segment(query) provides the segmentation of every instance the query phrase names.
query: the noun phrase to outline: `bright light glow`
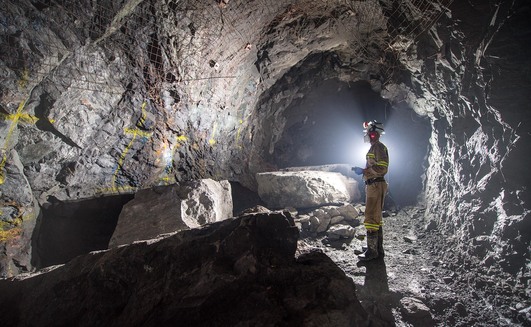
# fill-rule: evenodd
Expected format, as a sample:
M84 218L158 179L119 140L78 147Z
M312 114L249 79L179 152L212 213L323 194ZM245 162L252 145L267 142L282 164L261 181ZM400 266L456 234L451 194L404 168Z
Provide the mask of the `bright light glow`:
M363 144L363 145L357 147L357 149L356 162L361 161L363 164L363 166L359 165L360 167L364 168L366 161L366 155L370 148L370 144L364 143Z

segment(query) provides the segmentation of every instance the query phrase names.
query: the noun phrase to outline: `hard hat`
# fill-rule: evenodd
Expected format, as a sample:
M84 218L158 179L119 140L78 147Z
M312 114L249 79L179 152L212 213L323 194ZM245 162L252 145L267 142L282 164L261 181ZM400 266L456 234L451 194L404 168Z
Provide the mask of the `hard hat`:
M365 133L372 132L370 131L375 131L379 133L381 135L385 134L383 126L383 124L376 121L370 121L368 122L364 122L363 125L364 130L365 128Z

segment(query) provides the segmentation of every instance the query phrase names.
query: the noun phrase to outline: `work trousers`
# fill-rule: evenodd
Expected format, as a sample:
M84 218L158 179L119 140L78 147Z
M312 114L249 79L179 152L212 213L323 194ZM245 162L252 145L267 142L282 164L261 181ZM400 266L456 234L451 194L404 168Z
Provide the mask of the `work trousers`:
M368 232L377 232L382 224L382 214L384 203L385 194L387 193L388 184L384 181L382 182L375 182L369 185L366 185L366 201L365 216L364 225Z

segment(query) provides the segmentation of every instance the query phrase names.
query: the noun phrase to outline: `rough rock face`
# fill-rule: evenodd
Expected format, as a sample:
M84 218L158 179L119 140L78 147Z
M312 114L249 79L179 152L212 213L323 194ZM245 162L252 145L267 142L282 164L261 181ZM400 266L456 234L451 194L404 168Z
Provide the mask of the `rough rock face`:
M12 150L10 154L13 160L5 164L5 169L6 175L0 186L0 193L4 201L0 209L0 276L4 277L16 275L21 271L28 271L32 269L31 258L32 247L31 242L33 231L40 213L37 201L34 197L27 179L23 172L23 166L16 151Z
M0 83L0 187L1 229L5 248L12 252L0 261L4 270L13 275L30 268L21 258L28 251L32 222L38 215L35 198L40 206L57 199L62 201L137 190L156 185L201 178L228 179L256 189L255 173L277 170L292 158L305 165L324 164L304 160L328 157L320 151L327 143L311 146L321 139L329 139L321 119L339 112L340 103L311 109L313 90L332 85L331 89L355 87L361 83L387 101L379 115L371 104L340 119L358 126L352 117L371 119L378 114L387 126L394 124L394 113L411 122L422 115L430 127L417 137L429 141L425 162L419 153L410 164L405 144L395 145L406 158L402 168L393 168L408 176L414 163L419 173L403 180L423 179L427 223L441 239L440 258L471 279L478 279L472 268L484 264L492 274L513 284L529 282L530 202L530 139L529 46L529 6L527 0L414 1L256 0L246 1L174 0L136 1L72 1L6 0L0 13ZM308 137L293 138L300 130ZM495 297L488 300L488 305L497 305Z
M217 182L209 179L194 181L177 185L163 186L142 190L136 193L135 198L124 206L120 215L114 232L109 243L110 248L140 240L144 240L153 238L160 234L169 233L191 228L195 228L205 224L224 220L233 216L233 210L231 192L231 187L228 181Z
M3 325L10 326L18 325L135 326L161 326L179 324L190 326L270 326L274 325L305 326L368 326L367 315L355 297L354 283L323 253L310 252L295 258L298 232L290 216L283 213L268 213L250 215L209 225L199 229L184 231L168 237L78 257L67 264L36 275L9 281L0 281L0 311Z
M467 3L455 3L452 7L455 16L452 22L455 32L451 33L438 29L424 41L442 50L433 59L424 61L425 72L416 76L415 81L438 79L438 88L429 93L436 95L444 93L449 95L436 106L432 118L431 150L429 154L425 184L426 190L427 217L435 220L438 231L452 244L441 252L444 261L466 278L476 279L481 288L488 287L479 282L488 276L478 277L474 267L481 265L489 267L490 273L500 277L499 285L505 282L515 285L527 285L529 295L531 220L531 199L528 187L531 182L526 172L529 166L530 136L523 130L529 130L529 111L524 109L529 103L529 93L522 93L522 87L529 84L528 73L521 69L530 65L530 50L521 46L530 40L529 28L526 24L529 6L522 6L522 2L503 1L500 6L494 7L476 1ZM418 51L425 51L418 43ZM519 298L528 296L520 293ZM493 303L494 297L487 301Z
M275 172L261 173L257 174L258 193L262 200L266 202L271 208L275 209L288 207L303 208L313 207L333 203L341 203L359 199L359 194L357 182L338 173L315 171L300 171L298 172Z

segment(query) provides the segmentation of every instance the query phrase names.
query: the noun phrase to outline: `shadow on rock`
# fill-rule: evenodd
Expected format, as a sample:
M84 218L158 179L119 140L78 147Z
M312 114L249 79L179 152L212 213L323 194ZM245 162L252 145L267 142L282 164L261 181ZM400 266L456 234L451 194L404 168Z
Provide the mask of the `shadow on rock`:
M366 268L364 284L358 287L358 296L362 305L376 325L383 326L395 326L395 320L393 315L392 308L396 308L399 304L400 295L394 293L389 291L387 272L384 258L368 261L358 261L357 266Z
M387 272L384 258L374 260L365 262L360 260L356 266L366 268L364 284L358 288L358 296L362 305L369 315L369 319L373 321L375 325L386 326L396 326L395 322L398 317L410 325L416 327L425 327L436 326L429 309L420 299L412 297L404 296L404 294L390 291L388 283Z

